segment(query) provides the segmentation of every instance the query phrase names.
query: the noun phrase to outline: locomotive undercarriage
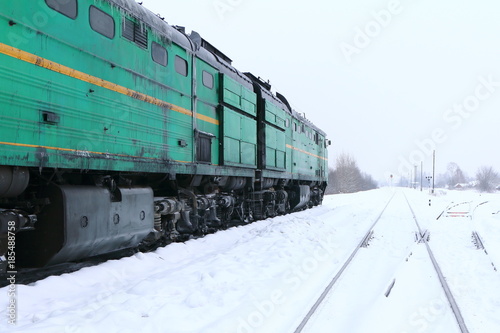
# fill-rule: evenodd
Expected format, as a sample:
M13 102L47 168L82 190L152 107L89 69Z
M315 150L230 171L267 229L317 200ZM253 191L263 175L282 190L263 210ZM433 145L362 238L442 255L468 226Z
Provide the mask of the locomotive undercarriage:
M0 269L6 269L15 252L15 265L23 267L37 267L82 259L127 248L145 247L177 241L182 241L231 227L312 207L321 203L323 196L322 184L297 182L273 179L256 182L252 178L179 175L175 177L162 175L111 173L86 173L46 169L42 170L0 166Z

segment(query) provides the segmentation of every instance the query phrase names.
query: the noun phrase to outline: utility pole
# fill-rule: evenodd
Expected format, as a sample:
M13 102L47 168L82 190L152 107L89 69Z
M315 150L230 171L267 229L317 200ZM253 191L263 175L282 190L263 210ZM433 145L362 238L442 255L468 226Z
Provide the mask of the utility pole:
M432 194L434 194L435 182L435 149L433 152L433 168L432 185Z
M417 189L417 170L418 166L416 165L414 165L414 175L413 184L412 188Z
M420 185L420 190L422 193L422 189L423 173L423 161L421 161L421 170Z

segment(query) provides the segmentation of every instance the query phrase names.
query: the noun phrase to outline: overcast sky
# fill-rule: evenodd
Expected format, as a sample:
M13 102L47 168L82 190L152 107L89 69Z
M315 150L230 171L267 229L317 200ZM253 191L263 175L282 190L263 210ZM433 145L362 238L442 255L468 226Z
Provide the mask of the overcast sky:
M141 0L146 8L162 15L169 24L185 26L187 33L194 29L233 60L233 65L241 71L249 71L271 82L273 89L285 95L293 107L324 130L333 143L329 150L330 166L334 167L336 156L344 151L356 159L360 168L378 180L387 179L390 174L408 176L413 165L423 163L425 172L432 173L432 150L436 149L436 174L445 172L448 162L455 162L471 177L481 165L492 166L500 172L500 2L493 0L466 1L462 0L315 0L301 1L277 0Z

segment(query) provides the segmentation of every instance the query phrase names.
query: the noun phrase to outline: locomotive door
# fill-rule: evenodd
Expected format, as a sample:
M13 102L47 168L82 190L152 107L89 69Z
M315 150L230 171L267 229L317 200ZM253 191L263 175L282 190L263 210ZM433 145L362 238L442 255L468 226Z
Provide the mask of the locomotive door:
M193 125L195 145L196 146L195 155L195 161L199 163L205 163L219 165L219 134L220 120L217 110L219 97L218 96L219 86L217 70L199 58L195 58L193 62L193 72L196 79L193 82L193 108L194 114Z

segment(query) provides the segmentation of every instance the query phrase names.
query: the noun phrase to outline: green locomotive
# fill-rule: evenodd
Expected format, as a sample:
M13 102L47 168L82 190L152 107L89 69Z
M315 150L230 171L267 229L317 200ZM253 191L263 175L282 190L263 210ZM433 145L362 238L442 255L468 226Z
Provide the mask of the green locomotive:
M16 265L39 266L64 262L158 241L182 239L228 227L238 221L242 223L304 209L321 203L327 180L327 147L329 143L322 131L293 110L283 95L272 93L268 84L250 73L241 73L231 65L231 59L194 32L188 36L181 27L171 26L133 0L20 0L0 2L0 263L10 263L14 253Z

